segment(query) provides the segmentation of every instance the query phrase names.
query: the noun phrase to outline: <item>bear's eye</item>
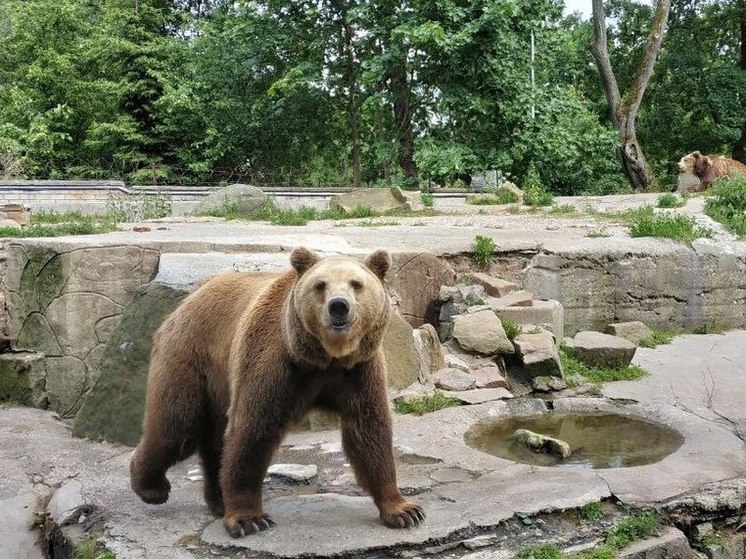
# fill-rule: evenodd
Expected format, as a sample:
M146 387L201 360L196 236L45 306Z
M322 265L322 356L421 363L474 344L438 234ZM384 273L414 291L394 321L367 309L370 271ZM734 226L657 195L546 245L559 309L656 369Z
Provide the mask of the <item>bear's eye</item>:
M357 280L350 280L350 285L355 291L359 291L363 289L363 284L361 281Z
M314 289L318 292L322 292L324 291L326 287L326 283L323 281L319 281L314 285Z

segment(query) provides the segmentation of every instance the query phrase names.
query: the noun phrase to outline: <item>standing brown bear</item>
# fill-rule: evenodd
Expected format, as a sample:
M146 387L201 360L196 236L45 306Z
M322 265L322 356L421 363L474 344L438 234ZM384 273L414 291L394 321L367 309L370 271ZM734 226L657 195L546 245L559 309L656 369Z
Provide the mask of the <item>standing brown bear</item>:
M383 281L391 262L387 251L375 251L363 263L348 257L321 257L300 247L291 254L292 269L282 274L260 273L231 274L215 277L191 295L169 316L154 336L148 383L143 437L130 462L131 486L144 502L157 505L168 500L170 484L165 475L169 467L198 451L204 472L204 497L213 514L224 517L225 528L233 538L265 529L274 524L262 507L262 483L273 456L288 428L314 408L336 412L341 420L343 446L361 487L371 494L385 525L396 528L418 526L425 516L420 506L407 501L397 488L392 446L392 425L387 396L381 342L391 309Z
M714 181L718 178L731 176L735 174L741 174L746 175L746 165L736 160L717 155L712 155L708 156L702 155L698 150L685 156L679 161L678 165L680 173L687 173L694 174L700 181L699 185L694 188L687 190L703 191L709 188Z

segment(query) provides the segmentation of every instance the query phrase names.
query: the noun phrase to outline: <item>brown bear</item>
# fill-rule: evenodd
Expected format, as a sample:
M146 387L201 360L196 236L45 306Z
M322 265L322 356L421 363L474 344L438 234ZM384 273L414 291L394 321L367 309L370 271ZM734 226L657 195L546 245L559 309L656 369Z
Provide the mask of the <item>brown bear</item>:
M704 156L699 151L695 151L681 158L678 164L680 173L688 173L696 175L700 182L698 186L694 188L688 188L687 191L703 191L710 187L713 182L718 178L723 177L728 177L734 174L741 174L746 175L746 165L736 160L717 155Z
M340 417L343 447L361 487L370 493L386 526L400 528L417 526L426 516L419 506L406 500L397 488L392 446L392 423L388 401L381 342L391 310L383 279L392 262L387 252L378 250L361 262L349 257L336 256L321 258L307 249L297 248L291 254L292 269L284 273L236 273L214 277L187 298L164 322L154 337L148 381L143 436L130 461L131 487L144 502L156 505L167 501L171 486L165 475L169 467L198 451L204 473L204 498L213 514L223 516L225 528L233 538L265 529L274 524L262 507L262 483L273 456L289 427L315 408L335 413Z

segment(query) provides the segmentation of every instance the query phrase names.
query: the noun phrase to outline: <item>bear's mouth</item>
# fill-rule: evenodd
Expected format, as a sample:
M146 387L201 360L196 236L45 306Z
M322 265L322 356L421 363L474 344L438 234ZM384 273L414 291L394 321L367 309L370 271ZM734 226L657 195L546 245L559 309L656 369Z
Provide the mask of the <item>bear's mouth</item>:
M350 323L346 321L331 321L329 326L332 331L336 333L340 333L344 332L349 329Z

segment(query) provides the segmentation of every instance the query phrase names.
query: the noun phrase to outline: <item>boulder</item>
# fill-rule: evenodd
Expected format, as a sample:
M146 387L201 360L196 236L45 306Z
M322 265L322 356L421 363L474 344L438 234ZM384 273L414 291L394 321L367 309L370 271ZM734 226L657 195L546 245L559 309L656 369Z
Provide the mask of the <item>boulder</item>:
M486 310L475 314L461 315L455 317L453 323L453 336L463 349L485 355L493 355L501 353L513 354L514 349L504 330L501 322L493 312Z
M512 434L512 439L528 448L534 452L542 452L555 455L562 458L566 458L570 456L571 452L570 446L564 441L530 431L526 429L518 429Z
M643 323L639 321L634 321L628 322L610 324L606 329L605 333L615 336L623 338L637 345L643 340L649 339L652 335L651 330Z
M500 370L497 366L492 366L488 367L484 367L474 370L471 374L475 381L477 388L508 388L508 385Z
M454 283L456 275L453 269L444 261L429 253L392 253L392 265L387 275L387 282L400 298L399 311L411 326L417 327L425 323L435 324L439 318L441 286L448 286Z
M508 320L520 326L533 325L543 327L552 332L555 338L558 348L560 342L564 336L564 310L561 304L555 300L534 300L530 306L515 306L494 308L494 311L499 318Z
M0 206L0 219L9 220L14 222L20 226L28 226L30 223L31 213L30 208L28 208L19 204L7 204Z
M636 345L623 338L593 331L584 331L576 334L570 344L574 355L577 359L590 366L617 368L623 368L629 365L636 352Z
M451 369L447 368L436 372L434 375L434 379L436 387L449 391L463 391L470 390L476 387L476 383L474 377L468 373L457 369Z
M0 219L0 229L5 228L21 230L22 228L21 224L14 220L10 219Z
M353 211L359 206L366 206L378 212L384 212L396 209L409 208L409 203L406 197L400 189L396 187L388 188L358 188L346 193L333 196L330 200L329 204L330 208L337 208L349 213Z
M415 345L413 329L399 313L395 311L391 313L391 317L383 339L382 346L386 365L388 385L393 388L402 389L419 380L420 372L420 356Z
M542 331L538 333L520 333L514 340L516 351L524 367L524 371L531 377L548 376L552 376L563 377L563 372L559 356L553 336L548 332Z
M446 366L444 351L439 340L438 335L434 327L429 324L426 324L414 330L413 335L414 346L419 356L419 371L418 380L422 383L428 382L432 374Z
M74 435L97 440L101 439L133 446L139 441L144 410L149 361L153 335L166 316L172 312L188 294L188 290L154 282L142 288L124 311L121 321L108 338L101 362L95 370L94 383L75 419L73 430Z
M213 192L203 199L192 212L195 215L208 215L213 212L218 212L231 207L241 215L251 215L257 212L267 200L267 195L260 189L256 187L244 184L233 184Z
M514 283L494 277L482 272L471 272L470 275L473 281L484 288L486 295L493 297L502 297L517 290L517 285Z
M676 193L681 195L700 191L702 187L700 180L696 175L689 173L679 173L677 181L677 186Z

